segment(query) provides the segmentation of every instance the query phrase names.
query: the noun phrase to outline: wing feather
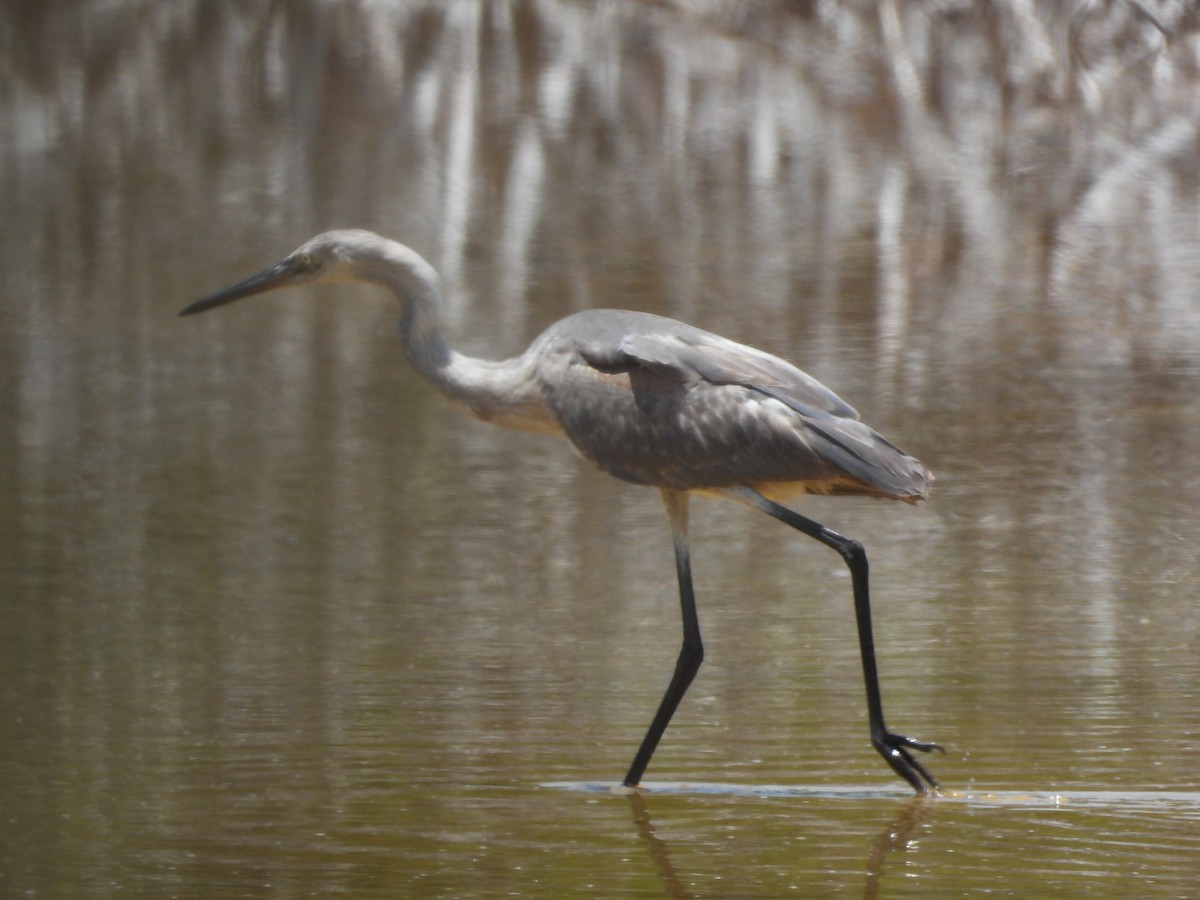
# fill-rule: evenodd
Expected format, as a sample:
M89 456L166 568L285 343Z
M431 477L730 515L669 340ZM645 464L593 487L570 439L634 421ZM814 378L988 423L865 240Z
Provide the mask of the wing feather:
M783 359L745 345L696 329L689 328L677 334L631 334L620 340L619 350L627 361L652 368L660 375L673 377L684 383L699 379L715 384L733 384L757 390L780 401L803 415L814 416L824 413L840 418L859 419L857 411L819 381Z
M603 376L628 375L625 389L630 405L614 407L603 429L596 428L588 410L573 406L565 395L553 403L568 434L583 451L609 471L634 481L680 487L742 483L796 483L811 491L831 493L869 493L913 501L926 495L929 475L923 466L860 421L857 411L819 381L779 357L672 320L646 314L617 311L594 311L571 316L558 338L566 339L570 355Z

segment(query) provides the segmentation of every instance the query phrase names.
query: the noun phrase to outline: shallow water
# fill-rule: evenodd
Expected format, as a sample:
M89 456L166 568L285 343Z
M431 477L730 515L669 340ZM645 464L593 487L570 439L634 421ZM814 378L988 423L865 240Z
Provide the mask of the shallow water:
M207 4L19 4L0 12L6 87L0 90L0 336L0 722L0 894L44 896L780 896L949 896L961 893L1188 896L1200 885L1196 748L1200 735L1199 486L1189 473L1200 438L1199 64L1187 24L1133 15L1134 6L1060 7L813 4L803 16L765 8L546 3L348 3L217 9ZM449 410L407 369L392 330L395 302L365 287L268 296L189 320L175 317L186 302L270 264L316 231L367 226L413 245L443 273L448 337L467 353L513 355L542 327L573 310L615 305L671 315L788 357L832 387L939 478L927 506L810 497L803 511L866 544L871 557L878 650L889 725L947 748L928 760L944 795L914 800L869 747L848 579L831 552L733 504L695 502L692 546L707 660L651 764L644 793L614 792L671 673L680 629L669 538L658 496L591 471L559 440L498 430Z

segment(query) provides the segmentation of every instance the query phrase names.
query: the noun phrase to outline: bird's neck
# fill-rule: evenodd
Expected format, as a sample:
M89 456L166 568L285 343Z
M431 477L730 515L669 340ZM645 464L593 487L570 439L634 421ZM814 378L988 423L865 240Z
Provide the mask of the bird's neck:
M502 426L539 432L554 433L562 430L545 406L535 374L532 358L527 354L500 361L478 359L457 352L448 345L441 330L439 293L436 280L404 285L389 284L403 300L404 312L398 327L407 357L412 367L440 393L461 409L477 418Z

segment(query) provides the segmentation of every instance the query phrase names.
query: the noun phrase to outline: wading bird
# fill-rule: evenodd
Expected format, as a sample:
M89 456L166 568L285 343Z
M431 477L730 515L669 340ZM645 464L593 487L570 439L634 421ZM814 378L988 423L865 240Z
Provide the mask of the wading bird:
M818 381L782 359L674 320L641 312L599 309L575 313L550 326L521 355L500 362L465 357L448 346L439 327L440 281L434 269L412 249L364 230L343 230L317 235L271 268L187 306L179 315L192 315L262 292L297 285L364 281L391 289L404 307L399 330L409 362L435 389L472 416L501 426L566 436L583 456L603 470L629 483L659 487L671 526L682 610L683 644L665 695L623 781L636 787L704 655L693 590L688 543L688 502L692 493L729 497L771 516L839 552L850 570L867 699L871 743L896 773L921 794L939 784L911 751L928 752L942 747L890 732L885 725L872 636L867 559L863 546L780 504L780 498L803 493L870 496L918 503L926 497L931 477L925 467L862 423L856 411Z

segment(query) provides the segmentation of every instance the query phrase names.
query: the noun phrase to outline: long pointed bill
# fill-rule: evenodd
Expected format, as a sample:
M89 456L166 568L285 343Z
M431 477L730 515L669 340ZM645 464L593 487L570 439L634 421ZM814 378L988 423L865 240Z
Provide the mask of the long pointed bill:
M180 312L179 316L189 316L231 303L239 299L295 284L298 273L295 263L289 258L268 269L227 288L191 303Z

